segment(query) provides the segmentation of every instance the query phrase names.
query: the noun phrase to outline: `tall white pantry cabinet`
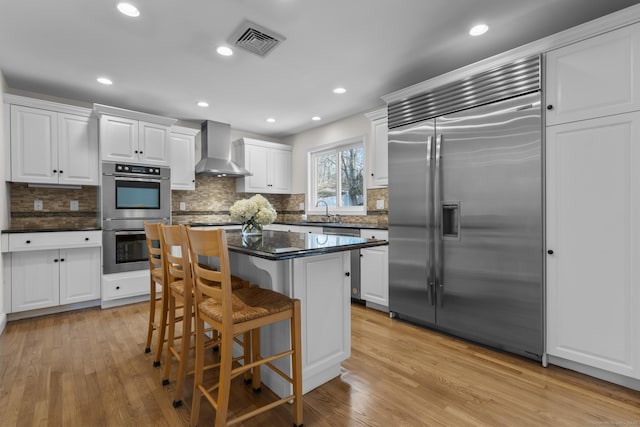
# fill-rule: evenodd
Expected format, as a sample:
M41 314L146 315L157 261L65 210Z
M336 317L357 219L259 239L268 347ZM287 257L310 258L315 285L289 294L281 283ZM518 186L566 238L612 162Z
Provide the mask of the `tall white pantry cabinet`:
M640 379L640 24L635 24L551 51L546 55L546 195L547 244L547 352L553 364L554 358L577 363L609 373Z

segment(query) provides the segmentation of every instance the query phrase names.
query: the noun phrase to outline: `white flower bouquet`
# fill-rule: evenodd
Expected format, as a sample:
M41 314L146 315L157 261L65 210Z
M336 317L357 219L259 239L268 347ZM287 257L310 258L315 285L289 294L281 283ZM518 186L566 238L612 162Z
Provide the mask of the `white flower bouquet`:
M263 226L273 223L277 217L277 212L266 198L259 194L250 198L236 201L230 209L230 215L233 220L238 221L242 223L242 232L245 234L261 234Z

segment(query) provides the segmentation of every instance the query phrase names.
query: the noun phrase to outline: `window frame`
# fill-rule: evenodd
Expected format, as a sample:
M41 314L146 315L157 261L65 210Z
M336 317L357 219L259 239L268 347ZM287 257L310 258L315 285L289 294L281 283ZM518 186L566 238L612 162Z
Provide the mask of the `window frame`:
M316 156L331 152L335 152L337 154L341 151L353 147L362 148L363 162L363 206L329 206L329 214L350 215L360 215L365 216L367 213L367 186L366 173L367 169L366 136L359 136L332 143L314 147L307 152L307 183L306 206L306 213L314 215L324 215L326 211L324 205L317 207L315 198L316 194L317 180L314 161ZM338 164L338 173L337 182L341 182L341 168Z

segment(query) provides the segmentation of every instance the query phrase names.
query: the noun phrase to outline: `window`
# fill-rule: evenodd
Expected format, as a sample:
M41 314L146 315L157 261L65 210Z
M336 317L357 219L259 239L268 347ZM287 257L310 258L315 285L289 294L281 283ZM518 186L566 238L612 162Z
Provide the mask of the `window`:
M366 214L366 204L364 184L364 143L363 138L358 138L331 145L327 148L309 153L309 182L310 186L307 200L309 201L308 211L312 213L324 213L326 204L331 213Z

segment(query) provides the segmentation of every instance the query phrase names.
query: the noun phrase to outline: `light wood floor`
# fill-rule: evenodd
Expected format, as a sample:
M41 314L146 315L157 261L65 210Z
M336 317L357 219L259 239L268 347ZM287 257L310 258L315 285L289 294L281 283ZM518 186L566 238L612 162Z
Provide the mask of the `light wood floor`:
M493 351L389 318L384 314L353 305L352 357L343 364L344 372L341 376L304 396L305 426L603 426L640 425L640 393L555 367L544 368L532 361ZM188 391L184 406L176 410L171 405L174 382L164 388L161 384L162 370L152 367L152 356L143 352L146 329L146 303L105 310L97 308L9 323L0 340L0 426L183 426L188 422L191 382L187 382ZM247 422L243 426L291 426L290 407L284 406ZM239 381L232 397L232 411L271 398L268 389L256 396ZM215 413L204 400L199 426L211 425Z

